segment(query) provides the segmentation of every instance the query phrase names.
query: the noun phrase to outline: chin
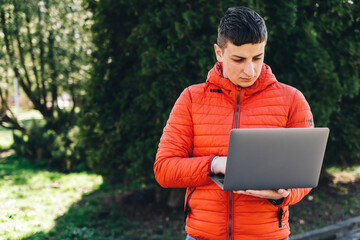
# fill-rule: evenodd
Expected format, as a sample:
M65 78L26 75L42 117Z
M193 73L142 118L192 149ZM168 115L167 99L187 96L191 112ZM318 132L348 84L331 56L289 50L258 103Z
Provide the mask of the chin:
M247 83L242 83L238 84L238 86L244 88L250 87L256 82L245 82Z

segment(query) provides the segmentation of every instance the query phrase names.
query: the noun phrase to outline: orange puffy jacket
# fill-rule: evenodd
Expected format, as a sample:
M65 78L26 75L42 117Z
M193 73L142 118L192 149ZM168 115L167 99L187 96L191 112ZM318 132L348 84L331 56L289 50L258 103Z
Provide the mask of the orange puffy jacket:
M289 213L288 206L298 202L312 189L291 189L289 194L280 205L271 204L268 200L221 190L208 176L214 156L227 156L229 135L236 122L238 128L286 128L313 127L313 118L309 106L301 92L294 88L278 82L272 73L270 67L264 64L260 75L254 85L248 88L240 88L236 86L229 80L222 77L222 63L218 63L209 71L207 82L188 87L181 94L174 106L161 137L154 167L155 177L161 186L167 188L187 188L185 199L185 208L187 216L185 231L192 237L197 239L226 240L230 235L232 240L261 239L283 239L288 237L290 233L288 219Z

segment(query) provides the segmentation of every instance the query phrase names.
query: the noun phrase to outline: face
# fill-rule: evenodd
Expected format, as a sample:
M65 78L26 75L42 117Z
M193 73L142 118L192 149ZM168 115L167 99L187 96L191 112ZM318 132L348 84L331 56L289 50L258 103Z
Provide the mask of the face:
M223 50L216 44L214 45L217 61L222 62L223 66L223 76L228 79L234 84L240 87L244 88L252 86L255 82L259 76L261 71L264 59L264 54L266 42L255 44L244 44L240 46L236 46L230 42L227 42L226 46Z

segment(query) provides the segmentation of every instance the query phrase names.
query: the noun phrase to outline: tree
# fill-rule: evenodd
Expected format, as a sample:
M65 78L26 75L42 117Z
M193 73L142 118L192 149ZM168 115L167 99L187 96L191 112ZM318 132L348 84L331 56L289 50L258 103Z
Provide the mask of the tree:
M270 30L269 45L267 51L267 60L280 81L287 83L300 89L308 99L314 115L316 126L328 126L330 130L328 149L325 160L325 165L336 164L346 165L360 161L359 154L360 150L358 137L359 133L358 128L360 123L357 117L358 113L358 99L360 87L360 29L360 6L358 2L334 0L320 1L283 1L277 0L265 5L265 15Z
M84 11L81 5L81 0L68 0L64 1L46 0L3 0L0 5L0 29L1 33L0 40L0 52L3 57L0 60L0 81L11 84L14 77L18 80L22 90L34 106L42 115L45 121L44 131L51 130L57 135L68 132L76 123L77 109L83 97L82 85L88 78L88 56L91 49L91 42L84 28L88 25L87 20L90 16L88 12ZM23 127L14 117L7 103L6 97L2 92L1 97L2 116L0 121L3 126L24 131L15 140L15 144L21 145L37 140L28 135L32 132ZM69 94L71 106L65 108L60 104L64 93ZM42 152L31 148L32 157L40 157L33 152ZM17 148L19 154L28 152L25 148L22 152ZM42 145L35 147L44 149Z
M81 97L81 85L87 77L86 73L87 67L86 53L89 49L89 45L87 36L82 28L85 23L86 13L81 10L81 1L68 1L40 0L36 1L28 0L24 1L14 0L7 0L2 2L0 12L2 36L1 40L3 45L2 54L6 57L1 59L2 75L9 79L16 77L25 93L34 106L44 117L48 121L61 117L62 114L68 110L61 109L58 104L60 93L66 92L70 94L73 102L70 112L73 115Z
M87 162L92 169L101 174L110 182L121 183L130 188L132 182L137 186L142 183L152 181L153 177L152 167L158 141L172 105L184 87L192 83L203 81L209 68L213 63L211 44L216 40L217 18L222 12L221 7L214 6L204 1L188 2L183 0L170 3L166 1L89 1L89 6L94 14L94 24L92 28L95 46L92 78L87 88L87 99L82 111L81 129L83 142L87 152Z
M0 85L0 123L2 127L9 129L16 129L21 131L25 131L23 124L19 121L9 105L8 101L9 97L9 92L7 88L9 84L8 83L9 81L6 77L5 83L4 81L1 87Z
M359 67L358 26L359 22L358 13L359 4L340 0L330 0L323 3L293 0L259 1L254 0L242 1L221 0L215 1L156 1L90 0L86 2L94 15L93 40L95 47L91 80L87 86L87 100L82 110L81 125L81 136L87 152L87 162L92 169L101 174L109 181L123 184L127 187L131 187L130 183L137 182L139 186L153 181L152 169L158 142L172 106L182 90L189 85L205 81L207 72L214 65L215 59L212 47L216 40L218 23L227 8L241 5L248 6L258 11L264 17L268 27L269 37L265 60L272 68L279 81L295 86L304 93L312 108L317 126L328 126L334 114L338 111L341 99L358 95L359 89L358 71ZM342 21L342 27L333 26ZM339 131L340 135L346 133Z

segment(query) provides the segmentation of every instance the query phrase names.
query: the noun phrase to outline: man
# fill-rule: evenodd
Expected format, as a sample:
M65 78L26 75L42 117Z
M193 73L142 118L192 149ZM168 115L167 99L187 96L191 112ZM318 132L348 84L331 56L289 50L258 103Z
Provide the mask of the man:
M272 73L270 67L263 63L267 38L267 32L264 20L254 10L243 7L228 10L219 25L217 42L214 46L217 62L209 72L205 83L194 85L185 89L175 104L161 138L154 166L155 177L162 187L187 188L185 199L186 227L187 239L242 239L287 239L290 233L288 221L289 214L288 207L300 201L311 189L250 190L229 192L222 190L207 176L211 173L225 173L229 136L231 128L274 128L313 127L312 115L310 108L303 95L294 88L278 82Z

